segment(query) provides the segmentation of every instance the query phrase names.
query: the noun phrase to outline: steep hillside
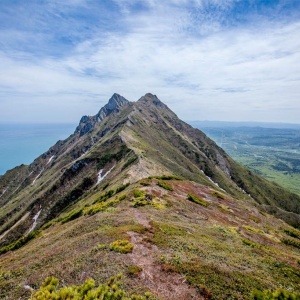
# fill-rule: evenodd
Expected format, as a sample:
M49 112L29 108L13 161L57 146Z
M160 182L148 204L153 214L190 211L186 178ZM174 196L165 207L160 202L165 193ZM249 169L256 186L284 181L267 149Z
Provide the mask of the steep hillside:
M183 122L164 104L155 95L147 94L136 102L130 102L115 93L107 104L94 116L83 116L73 135L67 139L58 142L30 165L17 167L0 178L0 297L5 299L28 298L30 294L29 288L37 289L47 276L56 276L65 284L81 284L90 277L100 283L119 273L123 274L123 287L130 293L144 294L148 290L154 299L251 299L251 291L255 289L274 289L281 287L296 292L300 281L299 264L300 232L287 225L283 220L296 227L300 226L300 200L298 196L290 193L252 173L232 160L226 153L200 131Z

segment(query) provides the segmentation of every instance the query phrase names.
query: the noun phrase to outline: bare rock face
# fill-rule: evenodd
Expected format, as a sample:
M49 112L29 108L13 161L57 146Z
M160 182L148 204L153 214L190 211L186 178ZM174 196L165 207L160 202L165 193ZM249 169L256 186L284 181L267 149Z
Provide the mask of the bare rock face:
M96 124L100 122L106 117L110 115L111 113L119 111L122 107L128 103L129 103L129 101L120 95L115 93L109 100L107 104L103 107L100 110L95 116L84 116L82 117L78 126L75 131L75 134L79 132L80 136L81 136L88 133L88 132L92 131Z

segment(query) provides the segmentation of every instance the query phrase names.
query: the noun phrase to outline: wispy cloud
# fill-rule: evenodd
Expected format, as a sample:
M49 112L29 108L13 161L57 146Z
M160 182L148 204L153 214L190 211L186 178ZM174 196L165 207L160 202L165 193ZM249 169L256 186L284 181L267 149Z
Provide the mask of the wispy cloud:
M278 1L276 7L254 5L256 1L220 0L198 0L193 1L177 0L162 1L154 0L123 0L97 2L79 1L53 2L36 6L30 1L34 13L31 19L20 2L15 17L26 25L20 27L15 19L9 26L8 15L14 9L9 6L0 13L0 17L7 16L0 23L4 29L0 31L0 58L1 62L0 83L1 119L5 120L14 105L14 115L24 120L30 117L36 120L55 119L61 121L75 121L83 114L95 114L113 93L117 92L134 101L147 92L155 93L173 109L182 119L202 119L276 121L299 122L300 106L299 100L300 92L300 41L298 37L300 22L290 0L288 9L284 8L283 1ZM281 13L281 18L275 19L271 16ZM22 114L25 106L29 115ZM265 10L274 14L263 15ZM283 19L282 11L289 17ZM251 8L248 12L242 10Z

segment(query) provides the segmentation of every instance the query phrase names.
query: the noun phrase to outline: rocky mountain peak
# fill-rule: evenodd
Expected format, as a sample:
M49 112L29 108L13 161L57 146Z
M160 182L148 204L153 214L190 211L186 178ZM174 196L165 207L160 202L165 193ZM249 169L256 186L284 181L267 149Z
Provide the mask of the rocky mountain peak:
M111 98L110 98L108 102L104 107L105 108L112 111L118 109L119 109L124 105L128 103L129 101L122 96L116 93L115 92Z
M157 96L150 93L148 93L146 94L138 100L138 102L143 103L147 105L149 105L153 104L158 107L163 108L167 108L167 107L164 103L159 100Z
M100 111L94 116L84 116L82 117L78 126L75 131L75 133L79 132L81 136L89 132L94 128L96 124L100 122L106 117L110 115L111 113L119 111L122 107L128 103L130 102L122 96L116 93L114 93L112 97L111 97L106 105L100 109Z
M122 107L128 103L130 102L122 96L116 93L114 93L112 97L111 97L106 105L102 108L100 110L96 116L95 115L96 121L96 122L100 122L107 116L116 111L119 111Z

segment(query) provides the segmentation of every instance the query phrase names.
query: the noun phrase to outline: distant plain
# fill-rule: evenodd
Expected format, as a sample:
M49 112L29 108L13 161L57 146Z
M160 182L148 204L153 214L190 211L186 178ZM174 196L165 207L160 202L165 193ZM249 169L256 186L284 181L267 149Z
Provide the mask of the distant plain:
M222 124L216 124L206 123L209 127L205 127L205 123L195 125L204 132L228 153L234 159L247 167L256 173L282 186L291 191L300 195L300 128L295 125L291 128L274 128L238 126L238 123L233 126L221 126Z

